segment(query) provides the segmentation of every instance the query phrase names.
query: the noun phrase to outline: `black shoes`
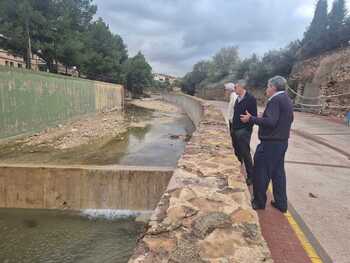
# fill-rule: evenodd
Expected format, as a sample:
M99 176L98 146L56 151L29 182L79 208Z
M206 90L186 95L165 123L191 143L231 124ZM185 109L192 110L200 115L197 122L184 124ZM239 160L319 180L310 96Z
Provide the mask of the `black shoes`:
M253 209L256 210L264 210L265 208L265 206L261 206L257 205L253 200L251 203Z
M285 208L281 208L277 205L275 201L271 201L271 205L278 210L283 213L286 213L287 211L287 209Z
M248 186L252 185L252 179L251 178L247 178L246 181L246 183Z
M283 213L286 213L287 212L287 208L281 208L277 205L275 201L271 201L271 205L276 209ZM253 200L251 203L253 209L256 210L264 210L265 208L265 206L259 205Z

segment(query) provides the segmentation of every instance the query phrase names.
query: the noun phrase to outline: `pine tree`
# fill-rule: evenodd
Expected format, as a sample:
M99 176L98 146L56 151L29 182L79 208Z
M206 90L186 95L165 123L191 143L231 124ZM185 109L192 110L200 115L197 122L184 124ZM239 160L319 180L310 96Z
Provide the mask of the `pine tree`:
M125 81L127 89L132 93L132 96L137 98L141 96L143 93L144 88L149 87L152 83L152 67L149 65L144 56L141 52L137 52L139 53L133 57L128 59L124 65L125 69Z
M328 29L327 31L328 23L328 5L327 0L319 0L317 3L315 13L312 21L307 31L305 32L303 41L302 42L301 54L302 58L306 58L314 56L319 54L326 50L327 50L327 35Z
M345 1L346 0L335 0L333 3L332 9L328 17L329 24L328 31L328 48L330 49L334 49L342 46L346 40L343 38L347 35L344 35L345 25L346 20L347 12Z
M345 23L343 28L342 37L343 35L342 40L342 45L347 46L350 44L350 17L347 17L345 21Z

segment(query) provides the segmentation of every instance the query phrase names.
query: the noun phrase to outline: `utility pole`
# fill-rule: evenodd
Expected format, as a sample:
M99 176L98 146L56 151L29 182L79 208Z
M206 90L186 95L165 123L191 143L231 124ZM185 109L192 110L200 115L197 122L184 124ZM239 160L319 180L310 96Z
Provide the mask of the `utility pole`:
M27 69L31 69L32 68L31 65L32 55L31 44L31 40L30 35L28 22L26 26L27 36L28 43L27 50L27 66L26 64Z
M31 40L30 34L29 21L29 15L30 9L29 11L28 3L26 3L26 7L25 22L26 31L27 43L27 56L26 67L27 69L31 69L32 67L31 68L32 62L31 64L32 59L32 55Z

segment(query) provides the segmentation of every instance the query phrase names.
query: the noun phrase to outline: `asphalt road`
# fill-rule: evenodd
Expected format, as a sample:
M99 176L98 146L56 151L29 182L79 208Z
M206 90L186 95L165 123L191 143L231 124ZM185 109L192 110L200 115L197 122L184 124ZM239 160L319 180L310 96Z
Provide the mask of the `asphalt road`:
M295 113L295 121L292 128L293 129L289 143L289 147L286 158L287 186L289 201L305 225L306 230L310 231L311 235L320 246L318 251L325 252L325 258L329 257L334 263L350 263L350 257L350 134L350 129L344 125L319 116L302 113ZM251 145L253 153L259 141L257 137L257 127L255 127ZM226 117L227 102L211 102L216 106L221 109Z

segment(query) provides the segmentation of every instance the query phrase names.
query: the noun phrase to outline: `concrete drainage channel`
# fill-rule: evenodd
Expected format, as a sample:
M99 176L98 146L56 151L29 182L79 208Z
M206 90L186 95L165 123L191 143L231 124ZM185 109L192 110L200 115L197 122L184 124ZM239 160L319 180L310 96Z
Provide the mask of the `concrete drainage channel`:
M197 129L178 162L176 169L164 167L100 166L84 166L18 165L0 164L0 225L6 242L0 243L0 262L38 262L43 260L48 262L126 262L130 258L129 263L154 262L176 262L180 263L211 262L272 262L269 250L262 236L256 213L251 209L249 191L241 174L239 163L233 156L225 122L220 112L202 100L180 94L166 94L164 100L175 104L182 108L196 125ZM137 211L154 210L148 224L147 228L119 217L134 217ZM106 211L118 211L118 219L116 223L99 219L99 209ZM75 211L85 210L88 220L83 219ZM134 251L136 237L143 234ZM24 211L2 208L32 208ZM45 240L36 239L41 233L45 233ZM38 249L44 251L40 258L36 258ZM41 209L35 215L28 212L33 209ZM23 235L30 237L30 244L25 238L21 239ZM25 250L30 245L30 251Z

